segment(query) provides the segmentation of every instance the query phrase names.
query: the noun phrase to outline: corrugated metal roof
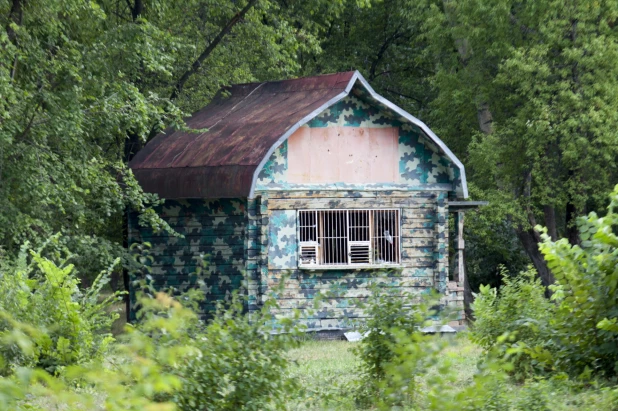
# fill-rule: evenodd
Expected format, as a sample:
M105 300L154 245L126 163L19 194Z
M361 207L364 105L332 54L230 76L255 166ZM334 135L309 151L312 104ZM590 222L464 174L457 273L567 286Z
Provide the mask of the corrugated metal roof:
M245 197L249 195L256 170L273 145L287 132L313 113L318 113L344 96L356 72L346 72L320 76L271 82L236 85L226 89L231 95L226 98L221 91L211 103L187 120L188 127L194 129L207 128L209 132L199 133L176 131L160 134L148 143L129 164L145 192L157 193L164 198L200 198Z
M376 93L357 70L342 73L270 82L235 85L218 93L211 103L187 120L187 126L192 129L209 129L204 133L194 133L182 131L170 131L158 135L139 152L129 164L144 191L155 193L164 198L222 198L253 197L257 174L276 147L300 127L329 107L345 97L356 83L365 89L377 104L418 126L446 155L460 171L461 191L458 195L462 198L468 198L466 177L464 166L443 142L421 121Z

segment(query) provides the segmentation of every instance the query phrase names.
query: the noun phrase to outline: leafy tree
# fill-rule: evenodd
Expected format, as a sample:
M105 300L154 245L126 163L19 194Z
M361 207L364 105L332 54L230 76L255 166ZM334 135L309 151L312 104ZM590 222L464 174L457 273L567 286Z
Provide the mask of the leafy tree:
M122 254L122 215L128 206L140 211L142 223L153 225L155 229L170 229L152 210L158 199L142 192L125 163L154 135L167 127L183 127L183 114L206 104L218 89L225 84L293 76L301 68L296 57L301 51L319 51L318 36L326 27L312 16L337 15L344 1L256 0L196 0L177 2L158 0L44 0L2 0L0 4L0 187L0 247L10 256L15 256L21 243L28 240L35 245L56 232L62 233L61 239L75 254L76 270L83 273L97 272Z
M484 197L504 207L504 218L509 220L546 286L554 281L538 249L541 236L532 227L543 221L553 239L565 234L573 245L579 242L574 217L586 210L599 208L605 201L599 194L607 191L616 177L615 168L618 147L616 138L617 68L614 62L618 52L617 34L615 27L618 5L610 1L592 2L522 1L504 0L488 3L472 0L459 2L430 2L426 16L425 35L430 46L425 50L436 57L436 74L431 78L437 94L431 105L434 118L447 143L454 138L467 140L468 148L463 156L473 183L481 189Z
M381 0L383 1L348 2L339 17L325 16L327 29L323 35L321 45L323 52L316 54L301 53L300 57L304 73L308 75L359 69L377 91L405 109L420 116L424 115L433 96L428 81L433 72L432 59L426 59L422 51L427 45L421 35L421 23L422 14L417 13L419 8L416 2L408 0Z

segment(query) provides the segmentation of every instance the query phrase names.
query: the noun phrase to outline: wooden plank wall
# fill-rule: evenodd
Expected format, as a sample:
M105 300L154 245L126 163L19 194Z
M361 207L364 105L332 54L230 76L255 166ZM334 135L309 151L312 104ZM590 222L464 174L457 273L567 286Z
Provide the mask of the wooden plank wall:
M272 312L275 316L291 316L295 308L302 311L302 321L312 330L352 327L358 321L366 318L365 312L357 306L370 294L369 284L376 281L390 287L395 294L420 293L445 281L438 270L447 267L447 256L444 252L448 243L448 230L444 229L446 222L446 192L374 191L270 191L261 193L261 213L265 222L283 210L354 208L401 208L401 270L387 272L384 277L376 277L377 269L351 270L342 269L312 270L293 268L277 268L269 258L267 247L263 245L261 253L261 274L257 294L261 302L271 293L275 293L280 307ZM262 226L261 237L263 242L268 242L268 230ZM314 302L319 294L327 297L316 308Z
M137 213L130 211L128 232L129 244L148 242L152 245L147 254L151 256L147 261L147 268L141 275L150 274L155 287L162 289L173 287L179 294L191 288L201 288L207 296L201 307L202 314L206 316L214 309L216 301L228 298L233 290L239 290L245 278L245 264L247 257L247 235L248 216L246 199L220 199L212 200L192 199L174 201L168 200L157 210L162 218L177 232L185 236L179 238L164 232L155 233L151 228L139 227Z

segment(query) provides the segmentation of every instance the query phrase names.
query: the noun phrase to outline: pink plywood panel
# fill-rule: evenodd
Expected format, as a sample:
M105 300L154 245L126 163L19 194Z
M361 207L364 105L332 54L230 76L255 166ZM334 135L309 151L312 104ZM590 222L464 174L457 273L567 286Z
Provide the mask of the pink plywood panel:
M311 181L310 176L311 154L311 137L310 128L306 127L301 127L288 138L288 181L294 183L307 183Z
M288 142L288 181L292 183L333 183L337 182L354 183L389 183L397 181L398 173L398 157L397 128L368 128L346 127L311 128L303 127L291 136Z
M339 164L340 174L339 172L340 181L350 183L359 183L368 182L370 177L370 166L368 160L370 156L369 134L366 128L346 127L340 127L338 133L340 134L339 141Z
M368 128L369 140L369 154L368 159L370 171L369 181L378 183L385 182L396 182L398 177L399 160L398 147L398 128Z
M340 136L339 127L330 127L326 128L311 128L311 145L309 153L311 158L310 173L310 183L328 183L340 181L339 174L339 143L338 141Z

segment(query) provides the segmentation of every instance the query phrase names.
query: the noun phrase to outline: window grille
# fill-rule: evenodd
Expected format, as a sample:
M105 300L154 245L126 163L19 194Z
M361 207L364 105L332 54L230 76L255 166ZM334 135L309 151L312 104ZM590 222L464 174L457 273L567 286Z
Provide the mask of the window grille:
M359 266L393 264L400 264L400 211L396 209L340 209L336 210L298 210L299 248L299 266Z

